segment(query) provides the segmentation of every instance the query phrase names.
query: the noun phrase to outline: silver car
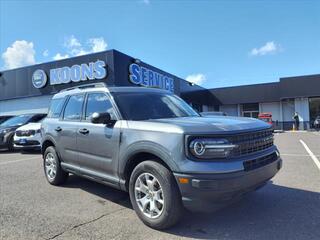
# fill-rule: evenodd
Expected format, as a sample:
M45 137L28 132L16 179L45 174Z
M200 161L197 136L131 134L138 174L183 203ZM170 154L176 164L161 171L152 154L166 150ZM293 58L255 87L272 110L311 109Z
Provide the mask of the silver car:
M48 116L43 122L41 130L43 138L42 149L45 176L50 184L57 185L64 183L70 173L129 192L132 205L140 219L149 226L156 229L163 229L173 226L180 219L184 208L195 211L206 211L228 203L246 193L261 187L279 171L282 161L273 140L273 132L269 125L256 119L219 116L214 118L202 117L180 98L169 92L157 89L138 87L107 87L93 84L77 87L60 92L53 97Z

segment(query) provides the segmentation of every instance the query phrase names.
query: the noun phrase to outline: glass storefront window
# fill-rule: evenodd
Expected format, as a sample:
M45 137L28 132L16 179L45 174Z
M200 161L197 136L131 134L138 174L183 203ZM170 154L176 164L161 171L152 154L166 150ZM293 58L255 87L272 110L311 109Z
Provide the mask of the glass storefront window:
M243 118L244 117L254 118L258 118L259 112L259 103L249 103L247 104L242 104L240 107Z
M320 97L317 97L313 98L309 98L309 102L310 116L310 123L311 127L315 127L313 125L315 120L319 115L320 117Z

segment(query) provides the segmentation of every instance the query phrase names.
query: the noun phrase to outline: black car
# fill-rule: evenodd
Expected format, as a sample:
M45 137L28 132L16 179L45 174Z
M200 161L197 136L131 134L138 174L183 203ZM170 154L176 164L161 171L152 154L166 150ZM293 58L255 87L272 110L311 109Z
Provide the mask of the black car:
M16 129L21 126L32 122L37 122L43 119L46 115L47 114L24 114L22 115L16 116L8 119L1 124L0 125L0 149L8 149L9 151L13 151L14 149L13 139L14 135Z
M6 115L4 116L0 116L0 124L1 124L7 120L13 117L12 115Z

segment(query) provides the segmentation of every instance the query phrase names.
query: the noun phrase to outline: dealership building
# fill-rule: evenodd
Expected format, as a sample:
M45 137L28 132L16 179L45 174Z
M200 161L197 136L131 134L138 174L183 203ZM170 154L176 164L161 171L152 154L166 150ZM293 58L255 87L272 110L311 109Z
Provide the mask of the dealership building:
M195 108L200 110L216 101L212 96L210 91L199 86L191 84L184 80L141 61L115 50L101 52L47 63L46 63L0 72L0 115L16 115L26 113L46 113L51 99L54 94L64 89L76 86L90 83L103 82L108 86L142 86L162 88L174 93L182 97Z
M287 130L292 129L293 123L293 117L296 111L298 113L300 120L300 129L308 129L313 126L314 119L318 116L320 116L320 75L311 75L307 76L303 76L282 78L278 82L232 87L211 89L210 91L219 102L219 106L217 108L221 111L225 112L229 115L251 117L258 117L258 113L272 113L272 118L274 122L274 126L279 129L283 129Z
M26 113L46 113L52 96L63 89L89 83L103 82L108 86L140 86L155 87L165 89L178 95L199 111L221 111L233 116L258 117L259 113L266 112L271 113L276 129L292 129L294 112L298 112L301 123L301 129L310 129L316 116L320 115L320 75L316 75L282 78L277 82L261 84L222 88L208 89L203 88L148 64L136 58L131 57L116 50L101 52L72 58L46 63L15 69L0 72L0 115L16 115Z

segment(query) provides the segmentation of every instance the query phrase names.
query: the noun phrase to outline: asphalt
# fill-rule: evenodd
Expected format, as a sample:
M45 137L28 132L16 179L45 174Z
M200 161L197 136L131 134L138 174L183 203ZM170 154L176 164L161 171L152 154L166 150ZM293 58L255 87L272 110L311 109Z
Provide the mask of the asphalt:
M310 156L300 141L301 140L306 144L318 160L320 160L320 133L314 132L291 132L276 134L276 142L281 152L284 164L282 169L276 177L262 189L248 195L238 202L214 213L206 214L198 214L186 213L179 225L167 231L157 231L149 228L142 224L132 209L127 193L122 192L72 175L66 185L59 187L55 187L48 184L43 173L41 156L36 153L25 154L0 152L0 239L130 239L179 239L186 238L209 239L304 239L320 239L320 170Z

